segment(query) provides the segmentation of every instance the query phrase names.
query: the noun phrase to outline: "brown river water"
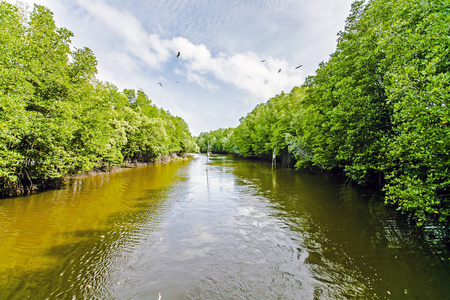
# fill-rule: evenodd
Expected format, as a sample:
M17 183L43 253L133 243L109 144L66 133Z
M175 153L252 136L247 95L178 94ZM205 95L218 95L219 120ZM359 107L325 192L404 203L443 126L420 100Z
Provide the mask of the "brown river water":
M450 299L450 253L448 228L433 225L417 228L407 217L384 205L379 195L347 185L344 181L321 175L280 168L272 169L270 163L245 160L223 155L213 155L207 163L206 155L194 154L190 160L140 167L119 172L78 179L71 185L61 189L21 197L0 199L0 299L275 299Z

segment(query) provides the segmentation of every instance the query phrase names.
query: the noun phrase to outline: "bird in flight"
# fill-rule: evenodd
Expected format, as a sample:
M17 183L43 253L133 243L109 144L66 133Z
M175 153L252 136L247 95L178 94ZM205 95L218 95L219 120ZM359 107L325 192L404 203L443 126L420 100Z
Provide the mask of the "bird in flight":
M262 60L261 61L261 62L265 62L265 59L264 59Z
M180 52L178 52L177 57L177 59L180 55Z
M159 84L162 88L162 84L160 83L156 83Z
M281 71L281 69L279 69L278 73L282 72Z
M300 65L295 68L296 69L301 68L303 66L301 65Z

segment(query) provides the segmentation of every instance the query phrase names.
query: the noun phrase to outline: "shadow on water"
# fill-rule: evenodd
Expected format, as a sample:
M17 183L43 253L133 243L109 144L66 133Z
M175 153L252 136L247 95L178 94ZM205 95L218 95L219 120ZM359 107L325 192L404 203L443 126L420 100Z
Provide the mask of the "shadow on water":
M334 298L337 291L350 285L358 288L338 293L339 297L389 298L396 299L404 298L423 299L444 299L450 295L450 266L449 231L447 227L440 225L430 225L418 228L411 219L394 209L384 205L381 193L348 187L342 180L330 178L326 175L283 169L272 169L269 163L236 160L234 168L230 169L236 176L239 184L250 186L260 195L269 200L273 206L276 217L283 219L289 228L303 237L308 253L307 262L319 283L314 297L323 298ZM223 162L217 161L218 166Z

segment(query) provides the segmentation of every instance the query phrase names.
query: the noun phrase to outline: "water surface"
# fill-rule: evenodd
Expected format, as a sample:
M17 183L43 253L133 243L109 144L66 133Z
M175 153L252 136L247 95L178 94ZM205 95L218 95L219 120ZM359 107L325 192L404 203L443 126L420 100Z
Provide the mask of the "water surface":
M271 169L271 164L216 155L207 162L205 155L194 155L192 160L131 169L119 173L105 174L77 180L71 187L28 196L0 200L0 299L73 299L256 299L331 299L354 298L383 299L446 299L450 293L450 263L448 229L432 226L418 229L394 210L385 207L378 195L356 189L339 180L328 178L322 174L310 174L287 169Z

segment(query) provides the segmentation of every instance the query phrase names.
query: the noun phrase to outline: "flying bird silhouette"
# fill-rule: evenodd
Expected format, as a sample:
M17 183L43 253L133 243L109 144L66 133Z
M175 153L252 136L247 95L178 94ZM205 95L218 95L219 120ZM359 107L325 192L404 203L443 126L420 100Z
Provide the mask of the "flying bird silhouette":
M177 59L180 55L180 52L178 52L177 57Z
M261 61L261 62L265 62L265 59L264 59L262 60Z
M281 69L279 69L278 73L282 72L281 71Z
M300 65L295 68L296 69L301 68L303 66L301 65Z
M160 83L156 83L159 84L162 88L163 85Z

